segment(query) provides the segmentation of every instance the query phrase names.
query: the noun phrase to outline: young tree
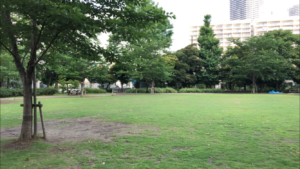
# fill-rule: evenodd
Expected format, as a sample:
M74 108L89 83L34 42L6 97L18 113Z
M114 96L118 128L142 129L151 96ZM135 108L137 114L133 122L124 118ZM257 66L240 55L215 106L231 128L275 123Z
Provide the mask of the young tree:
M211 86L219 83L218 72L218 65L220 64L220 60L222 52L222 48L219 47L219 40L215 38L215 35L212 28L210 26L211 19L211 15L205 15L204 18L204 24L205 25L200 28L200 34L198 40L200 49L199 54L200 59L201 58L202 62L203 70L202 68L201 74L197 74L198 77L202 83L206 84L207 87L211 87Z
M70 48L76 49L83 57L91 59L100 54L104 55L105 58L112 60L112 55L91 41L87 43L85 39L96 39L98 33L109 32L117 33L124 38L130 39L147 35L142 32L137 32L135 28L144 28L152 25L154 21L164 20L170 16L161 9L153 7L146 11L136 11L137 6L149 4L148 0L58 0L54 1L30 0L26 1L14 0L1 0L1 15L0 20L1 24L0 35L0 45L8 51L14 59L14 61L23 84L24 97L23 117L20 140L25 141L32 138L31 130L32 116L32 94L31 90L34 68L42 59L46 58L52 46L56 46L61 53ZM26 52L22 47L26 46L30 53L27 65L24 65L22 54Z

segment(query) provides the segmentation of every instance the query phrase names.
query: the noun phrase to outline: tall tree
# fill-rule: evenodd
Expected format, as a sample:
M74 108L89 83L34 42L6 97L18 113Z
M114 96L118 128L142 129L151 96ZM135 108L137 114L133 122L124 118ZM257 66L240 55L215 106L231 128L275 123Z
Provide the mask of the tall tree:
M202 68L201 74L197 74L197 75L202 83L206 84L207 87L211 87L212 85L219 84L218 71L218 66L220 63L220 59L222 52L222 48L219 47L219 40L215 38L215 35L212 28L210 26L211 19L211 15L205 15L204 18L204 24L205 25L200 28L200 34L198 38L199 48L200 46L199 56L202 60L203 70Z
M68 48L76 49L81 55L81 57L92 59L99 54L103 54L106 59L112 60L114 55L107 54L107 52L92 41L87 43L85 39L96 39L98 33L107 32L116 32L125 39L132 39L142 36L146 36L146 34L140 31L136 31L136 28L144 28L152 25L153 22L163 20L171 16L162 9L153 7L146 11L140 11L136 10L136 6L143 6L150 3L146 0L53 0L49 1L35 0L28 0L24 1L16 0L1 0L1 13L0 22L1 26L0 33L0 45L8 51L13 58L23 84L24 97L23 117L20 140L25 141L32 138L32 131L31 127L32 121L32 99L31 88L34 69L41 59L46 58L52 46L56 46L62 52ZM30 55L27 65L23 64L22 54L27 52L20 48L27 45Z

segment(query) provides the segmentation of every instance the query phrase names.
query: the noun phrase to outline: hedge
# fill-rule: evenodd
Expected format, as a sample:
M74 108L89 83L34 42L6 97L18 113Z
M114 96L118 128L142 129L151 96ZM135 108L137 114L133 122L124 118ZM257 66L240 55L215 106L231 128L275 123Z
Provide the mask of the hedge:
M175 89L171 88L156 88L154 89L155 93L177 93L177 91ZM140 88L136 89L131 89L125 90L125 93L137 93L135 92L140 93L146 93L147 89L145 88ZM151 88L148 88L148 92L150 93L151 92Z
M23 89L14 89L0 88L0 97L8 97L19 96L23 96ZM53 95L58 92L57 89L53 88L37 88L36 91L36 95Z
M86 93L107 93L106 90L102 89L92 88L84 88L86 91Z
M183 88L179 90L179 93L223 93L226 91L223 89L206 89L190 88Z

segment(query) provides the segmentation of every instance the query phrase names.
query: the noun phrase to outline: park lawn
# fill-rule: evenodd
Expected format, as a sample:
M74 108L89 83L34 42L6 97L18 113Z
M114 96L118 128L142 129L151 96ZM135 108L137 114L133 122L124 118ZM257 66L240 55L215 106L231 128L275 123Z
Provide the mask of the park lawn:
M44 119L62 119L87 117L96 118L110 122L121 122L125 124L137 126L149 126L149 129L140 134L132 135L117 136L110 143L99 140L88 139L81 142L63 143L56 145L40 142L33 142L28 149L18 150L2 149L0 168L115 168L181 168L279 168L299 168L299 157L300 153L299 146L299 95L243 94L168 94L166 95L135 95L89 98L60 98L42 99ZM19 105L20 101L9 101L16 104L1 104L1 128L17 126L21 124L22 109ZM1 145L7 144L12 139L1 139ZM54 151L55 149L67 147L66 151Z

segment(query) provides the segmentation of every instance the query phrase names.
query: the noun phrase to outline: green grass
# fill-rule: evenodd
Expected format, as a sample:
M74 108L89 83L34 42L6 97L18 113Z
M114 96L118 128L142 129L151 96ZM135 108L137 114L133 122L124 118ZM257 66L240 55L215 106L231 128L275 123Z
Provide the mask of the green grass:
M299 168L299 95L266 95L211 94L191 95L187 94L173 95L139 95L85 98L62 98L42 99L44 119L56 119L77 118L91 116L109 121L128 123L132 125L145 125L159 128L158 134L150 130L140 135L124 136L116 137L112 142L104 142L100 140L88 140L78 143L65 143L58 145L52 145L41 142L33 142L29 149L15 151L9 150L1 150L1 168L39 168L64 168L80 166L84 168L173 168L243 168L275 168L282 169ZM1 128L21 125L22 108L17 104L3 104L1 108ZM53 147L60 147L67 146L71 150L52 154ZM1 140L2 145L11 140ZM24 161L27 157L30 161Z

